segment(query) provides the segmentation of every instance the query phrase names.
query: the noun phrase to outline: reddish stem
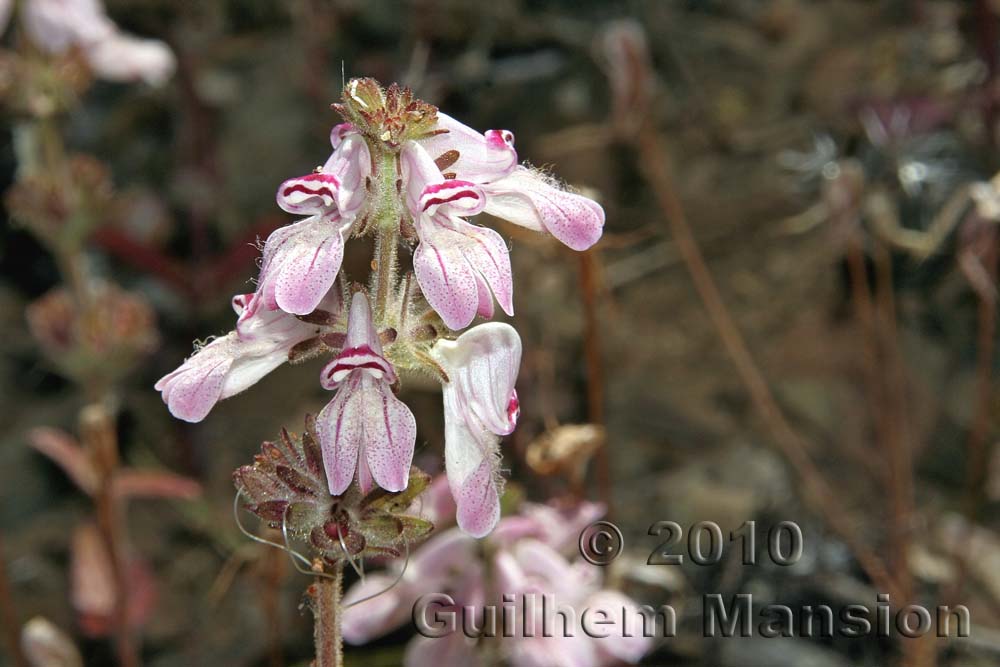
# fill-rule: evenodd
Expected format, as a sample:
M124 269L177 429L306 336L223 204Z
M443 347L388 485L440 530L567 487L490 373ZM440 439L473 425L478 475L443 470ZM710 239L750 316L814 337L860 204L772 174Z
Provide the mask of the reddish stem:
M598 308L599 289L598 258L595 250L591 249L579 254L579 283L582 296L584 315L584 327L583 340L587 372L587 397L588 419L590 423L603 426L605 421L604 367ZM606 436L596 453L596 472L600 497L610 515L612 504L612 478Z
M17 667L29 667L20 645L19 630L20 624L5 563L2 536L0 536L0 624L3 628L3 638L8 652Z

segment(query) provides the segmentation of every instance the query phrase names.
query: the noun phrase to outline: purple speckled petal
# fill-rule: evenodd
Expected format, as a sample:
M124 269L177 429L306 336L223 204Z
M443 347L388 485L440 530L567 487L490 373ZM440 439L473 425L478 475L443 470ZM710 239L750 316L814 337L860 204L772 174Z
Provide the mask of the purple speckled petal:
M587 197L559 189L551 185L543 176L524 167L518 167L508 177L483 187L487 193L486 212L521 226L538 231L546 231L574 250L584 250L594 245L601 237L605 220L605 214L601 206Z
M356 377L344 385L317 417L317 435L322 451L330 492L334 495L342 495L353 479L357 466L364 435L363 416L364 405L360 385L361 377Z
M413 257L414 271L422 292L433 309L440 315L447 326L456 330L464 328L472 322L479 307L479 294L475 272L463 254L462 245L451 242L455 234L438 227L437 223L429 222L421 232L421 238Z
M335 280L343 260L344 242L341 230L335 223L321 219L314 222L314 227L286 247L281 258L275 257L275 262L281 262L274 280L274 296L276 305L286 312L299 315L310 314L327 293Z
M410 409L394 395L386 383L365 376L363 419L365 460L374 480L381 488L394 492L406 489L416 441L416 421Z
M477 312L491 310L483 306L483 288L487 284L506 313L513 314L512 294L513 290L509 254L503 239L493 230L473 225L457 218L445 220L425 218L418 230L420 242L414 256L414 270L422 291L430 304L450 328L457 330L469 326Z
M204 419L221 397L227 374L234 360L231 350L232 344L231 335L215 340L188 359L177 369L160 379L155 385L155 389L161 392L162 398L173 416L188 422L198 422Z

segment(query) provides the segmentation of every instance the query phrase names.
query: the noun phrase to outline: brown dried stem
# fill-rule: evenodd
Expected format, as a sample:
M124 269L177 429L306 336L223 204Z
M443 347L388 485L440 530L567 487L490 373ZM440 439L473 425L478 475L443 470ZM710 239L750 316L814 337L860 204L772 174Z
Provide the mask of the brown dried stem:
M82 440L100 477L99 487L94 499L98 525L109 557L115 586L114 623L116 652L120 667L139 667L141 663L138 644L132 630L129 617L129 582L124 549L122 509L114 490L113 480L119 464L117 435L111 415L103 405L95 404L83 408L80 416Z
M634 145L638 153L641 170L667 220L670 231L692 279L696 290L757 411L771 431L773 442L801 480L804 499L825 520L827 524L851 549L862 568L875 584L892 595L899 594L898 585L878 556L857 538L856 529L842 511L843 503L833 493L818 469L808 456L806 443L788 422L726 306L702 255L685 215L682 203L675 191L667 159L666 147L654 125L647 120L638 134Z
M598 261L595 250L591 249L579 254L579 282L582 296L584 313L584 327L583 340L587 374L587 398L588 420L591 424L604 425L604 369L598 309L599 288ZM612 481L607 439L605 436L596 453L596 474L600 498L610 515L612 504Z

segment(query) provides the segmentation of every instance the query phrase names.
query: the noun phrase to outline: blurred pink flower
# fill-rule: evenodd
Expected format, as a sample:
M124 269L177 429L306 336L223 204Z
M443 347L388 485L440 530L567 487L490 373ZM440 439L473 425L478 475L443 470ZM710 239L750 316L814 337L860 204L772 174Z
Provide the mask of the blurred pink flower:
M505 663L517 667L593 667L638 662L651 647L651 641L631 621L640 617L637 603L620 592L601 588L600 571L584 561L571 562L546 534L555 516L589 517L600 507L587 503L577 509L532 505L520 514L503 519L485 548L479 548L477 540L455 528L434 535L414 553L397 584L399 564L389 572L369 575L345 593L344 640L359 645L392 631L408 622L418 599L427 594L447 594L455 605L434 607L437 618L446 618L451 611L460 616L469 608L475 610L487 605L514 609L510 616L517 626L511 636L498 637L499 643L491 642L491 651L498 649ZM406 648L404 667L435 667L454 664L470 667L489 663L480 655L481 647L460 628L439 637L415 637ZM559 622L546 637L542 607L547 596L549 604L572 607L578 615L564 633ZM593 636L584 630L582 615L585 609L592 613L601 610L601 637ZM519 531L539 537L514 537ZM518 523L516 530L507 524Z
M505 323L487 323L472 328L454 341L440 340L432 349L431 354L449 377L443 388L445 416L445 457L448 480L457 505L458 526L473 536L482 537L492 531L500 517L499 499L501 480L499 473L500 454L499 443L501 436L510 434L516 426L519 408L515 385L521 357L521 341L516 331Z
M331 495L342 495L351 482L357 469L360 488L366 495L376 484L389 491L400 491L406 488L416 437L416 420L409 408L393 394L392 387L398 380L392 365L385 359L379 338L372 323L370 306L363 292L356 292L353 297L349 315L347 336L343 349L337 357L325 366L321 374L321 384L328 389L336 389L336 395L317 417L317 434L322 449Z
M21 7L21 15L26 33L31 41L43 51L59 56L74 47L80 49L94 73L101 78L114 81L143 81L151 85L161 85L171 76L176 66L175 57L167 45L159 40L138 38L120 31L107 15L103 6L98 0L25 0ZM13 4L13 0L0 0L0 31L8 24Z
M282 311L260 307L253 293L233 297L233 308L240 317L236 330L214 340L199 349L177 369L160 379L155 385L173 416L191 423L203 420L218 401L244 391L287 360L289 353L294 346L317 335L319 328ZM334 288L326 298L328 308L335 311L340 309L340 291Z

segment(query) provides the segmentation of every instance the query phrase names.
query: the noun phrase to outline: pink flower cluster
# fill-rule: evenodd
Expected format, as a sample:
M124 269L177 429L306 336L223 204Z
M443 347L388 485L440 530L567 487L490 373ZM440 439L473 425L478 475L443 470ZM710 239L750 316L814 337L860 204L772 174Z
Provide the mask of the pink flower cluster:
M489 319L494 313L494 298L508 315L514 313L511 268L506 244L497 232L466 220L482 211L535 230L548 232L572 248L585 249L600 239L604 221L603 209L593 201L555 187L543 174L518 165L511 132L493 129L483 135L438 112L431 130L394 146L345 122L331 131L333 154L316 172L283 182L277 191L278 206L304 218L272 233L265 243L256 293L234 298L238 319L236 330L209 343L156 385L174 416L194 423L204 418L217 401L244 390L286 360L294 347L316 338L340 351L321 371L321 386L337 393L316 419L331 494L341 495L356 477L363 492L376 485L395 492L406 486L416 438L416 422L408 407L397 398L399 357L408 359L404 370L428 370L443 379L446 426L446 465L451 488L458 504L458 526L475 537L488 534L499 520L499 441L515 428L519 410L515 384L522 347L516 331L507 324L486 322L452 339L437 332L429 342L385 320L386 303L370 303L374 295L353 287L349 306L339 282L346 240L379 225L394 224L393 244L402 236L416 242L413 258L415 278L427 303L451 331L467 328L478 315ZM319 320L346 334L336 340Z
M437 604L433 611L440 618L472 613L471 623L483 628L483 609L490 606L502 609L512 601L516 605L509 617L522 624L498 641L504 663L517 667L592 667L637 662L651 649L651 639L624 619L638 618L638 605L620 592L602 588L598 569L586 562L569 560L565 554L572 551L580 531L603 514L603 507L589 502L565 510L546 505L526 505L519 514L502 519L484 547L455 528L437 533L413 554L400 579L398 570L368 575L345 594L344 637L347 642L360 645L409 623L422 596L445 593L454 604L450 609ZM436 667L440 665L474 666L492 664L482 655L487 640L474 638L460 626L434 637L418 636L407 645L404 667ZM603 638L591 637L579 624L579 613L569 628L561 621L546 635L542 605L545 596L563 608L598 610L615 623L602 623Z

